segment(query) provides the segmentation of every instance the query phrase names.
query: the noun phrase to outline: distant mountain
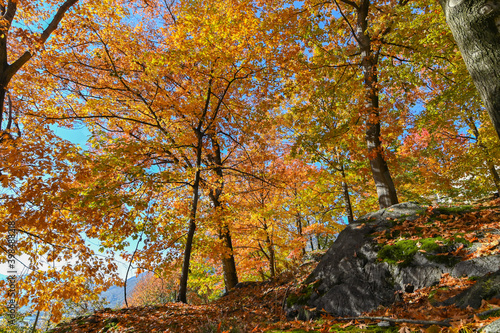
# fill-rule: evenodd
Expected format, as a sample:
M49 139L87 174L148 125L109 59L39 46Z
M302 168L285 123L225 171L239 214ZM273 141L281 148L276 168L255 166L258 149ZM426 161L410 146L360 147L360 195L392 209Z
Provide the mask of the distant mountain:
M124 291L123 287L113 286L99 296L101 300L105 299L109 303L105 307L116 308L120 308L124 306ZM143 273L137 277L135 276L127 280L127 296L130 297L133 292L137 282L147 273ZM25 321L28 325L33 323L36 315L26 317ZM29 306L25 306L18 310L22 313L28 311ZM7 278L8 275L0 274L0 280L3 280ZM1 315L0 319L2 319Z
M115 308L121 308L124 304L124 287L113 286L99 296L101 300L105 300L110 303L106 307ZM142 273L137 277L135 276L127 280L127 298L129 298L133 292L135 287L137 283L146 273Z
M115 308L121 308L124 304L124 287L114 286L105 291L98 297L102 300L104 299L109 303L106 307ZM130 297L133 292L135 287L137 283L146 273L141 273L138 277L134 276L127 280L127 296ZM0 280L5 280L8 276L0 273Z

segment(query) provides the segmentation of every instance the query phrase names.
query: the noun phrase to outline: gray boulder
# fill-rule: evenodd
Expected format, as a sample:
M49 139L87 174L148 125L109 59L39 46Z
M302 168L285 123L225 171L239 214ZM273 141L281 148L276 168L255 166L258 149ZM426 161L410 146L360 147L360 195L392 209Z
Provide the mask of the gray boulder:
M480 331L482 333L496 333L500 332L500 319L499 319L482 328Z
M403 292L411 292L415 289L438 284L443 273L448 273L454 276L481 276L499 270L500 256L474 259L458 263L450 258L453 264L434 261L419 253L414 254L410 265L398 265L378 260L379 245L374 241L373 233L390 229L394 224L393 219L403 219L412 221L418 218L418 214L423 214L427 208L413 203L402 203L367 215L346 227L338 236L335 242L322 258L317 267L306 280L300 291L289 296L286 303L286 312L289 319L307 320L324 312L337 316L357 316L381 306L387 306L397 301Z
M488 274L479 279L473 286L461 293L453 297L448 299L441 303L441 305L451 305L453 304L461 308L466 308L469 306L473 308L478 309L481 305L483 299L500 298L500 270L499 270L492 274Z

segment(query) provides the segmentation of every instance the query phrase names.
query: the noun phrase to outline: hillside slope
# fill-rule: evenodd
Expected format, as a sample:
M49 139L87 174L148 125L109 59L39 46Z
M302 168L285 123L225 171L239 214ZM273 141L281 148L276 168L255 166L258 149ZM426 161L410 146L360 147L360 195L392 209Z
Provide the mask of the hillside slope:
M303 309L321 316L320 321L310 320L306 321L286 320L285 309L289 301L309 288L314 292L318 291L311 287L310 276L317 263L310 262L292 271L286 272L273 281L242 283L227 295L209 304L198 306L171 303L155 307L139 307L114 311L108 310L60 324L52 333L73 332L237 332L358 332L460 332L475 332L500 318L500 300L494 297L481 299L478 307L466 306L458 307L459 295L478 285L479 278L475 276L463 277L444 272L431 286L413 286L401 291L391 304L383 305L360 316L334 317L323 311L303 305ZM414 219L400 218L392 222L391 229L375 230L372 234L374 242L387 250L376 261L393 265L406 265L417 256L427 254L440 257L451 256L459 258L458 263L476 258L483 259L498 256L500 235L500 200L470 206L452 207L427 207ZM407 244L421 244L416 251L411 247L409 253L388 250L403 241L412 241ZM436 239L438 247L422 248L424 239L438 237L444 240ZM447 248L446 239L460 234L462 241ZM455 301L447 304L446 299ZM472 295L480 295L476 290ZM486 332L496 332L493 328Z

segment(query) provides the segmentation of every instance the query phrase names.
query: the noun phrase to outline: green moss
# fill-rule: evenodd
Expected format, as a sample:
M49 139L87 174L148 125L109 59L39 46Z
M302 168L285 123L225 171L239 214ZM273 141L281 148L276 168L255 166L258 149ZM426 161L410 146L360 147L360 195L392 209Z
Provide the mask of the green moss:
M291 294L287 297L287 306L290 307L294 305L306 305L310 298L313 292L317 292L317 287L321 284L321 280L318 280L311 283L307 284L305 284L297 293L293 293Z
M408 266L411 262L418 249L415 241L411 240L401 240L392 245L384 245L378 253L378 257L384 261L390 264L398 264L402 266Z
M487 280L483 282L481 295L483 299L490 299L496 295L499 291L500 288L496 282L494 277L491 277L487 279Z
M458 233L453 236L451 241L449 241L450 244L454 243L456 244L458 243L463 244L467 247L471 245L471 242L467 241L463 233Z
M499 317L500 315L500 308L499 310L493 311L489 311L485 314L483 315L479 315L479 318L483 320L491 317Z
M451 251L456 243L468 243L464 238L458 237L451 240L445 240L441 237L436 237L417 240L402 240L390 245L386 245L381 248L378 253L378 258L390 264L396 264L402 267L405 267L410 265L416 253L420 251L427 259L432 261L450 266L454 265L461 259L457 257L446 255L438 255Z
M287 303L287 307L291 307L294 305L306 305L309 298L304 295L302 295L293 293L288 296L286 301Z
M442 247L441 245L436 242L440 241L438 242L443 242L443 240L440 236L435 238L428 238L420 240L421 244L420 249L429 252L439 252Z
M473 206L471 205L464 205L462 206L444 207L440 207L436 209L436 213L441 214L457 214L470 212L475 210Z

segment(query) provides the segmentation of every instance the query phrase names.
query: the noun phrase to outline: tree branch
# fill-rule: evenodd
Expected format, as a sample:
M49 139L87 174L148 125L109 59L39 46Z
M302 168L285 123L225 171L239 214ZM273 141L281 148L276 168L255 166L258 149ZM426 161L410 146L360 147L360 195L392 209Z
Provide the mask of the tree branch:
M40 39L40 43L44 44L49 37L56 29L58 25L64 16L71 6L75 4L79 0L66 0L61 6L46 29L42 32ZM27 51L22 55L11 65L7 67L7 68L5 77L7 84L10 80L24 64L30 60L33 55L30 51ZM9 3L7 11L3 18L7 19L11 23L16 11L16 4L13 2L11 6L11 0L9 0Z

